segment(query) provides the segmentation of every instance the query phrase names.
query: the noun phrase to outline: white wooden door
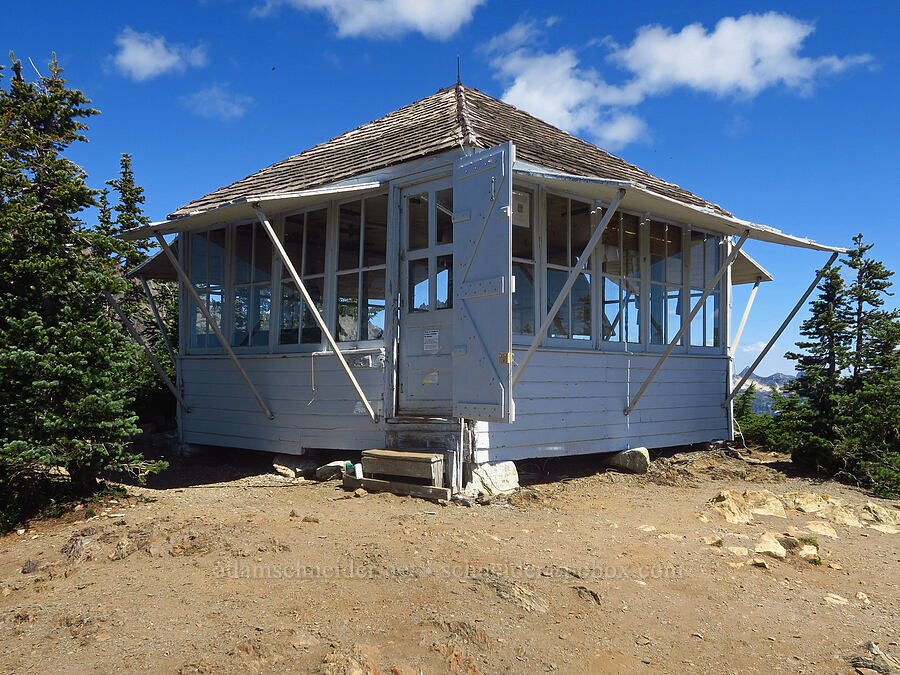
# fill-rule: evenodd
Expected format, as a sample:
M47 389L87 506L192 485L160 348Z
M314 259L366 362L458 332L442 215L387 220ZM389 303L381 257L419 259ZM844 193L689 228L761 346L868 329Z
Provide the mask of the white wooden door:
M407 187L401 191L401 215L400 314L398 356L398 414L450 417L452 405L452 384L453 313L453 194L449 179Z
M453 328L454 340L452 374L453 415L470 419L509 422L514 421L514 408L510 387L512 352L511 320L512 304L512 171L515 149L511 141L460 159L455 163L453 177L454 203L454 303Z

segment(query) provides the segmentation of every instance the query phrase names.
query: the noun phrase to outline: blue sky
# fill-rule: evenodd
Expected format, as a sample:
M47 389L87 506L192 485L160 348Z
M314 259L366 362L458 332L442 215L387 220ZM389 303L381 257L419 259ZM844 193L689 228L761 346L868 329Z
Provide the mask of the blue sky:
M875 252L891 269L900 270L895 199L900 191L900 79L898 75L900 2L670 3L502 2L495 0L185 0L148 3L47 0L37 9L27 3L9 3L0 19L2 45L42 70L55 50L72 86L83 89L102 114L91 121L90 141L70 153L97 187L116 174L120 152L133 153L137 179L147 191L146 213L156 221L185 202L453 83L460 54L463 82L523 108L745 218L840 246L860 231L877 244ZM735 367L748 365L807 285L826 254L751 242L746 249L775 275L776 282L762 286ZM801 313L757 371L762 374L793 369L781 356L796 342ZM747 287L735 292L735 326L746 299Z

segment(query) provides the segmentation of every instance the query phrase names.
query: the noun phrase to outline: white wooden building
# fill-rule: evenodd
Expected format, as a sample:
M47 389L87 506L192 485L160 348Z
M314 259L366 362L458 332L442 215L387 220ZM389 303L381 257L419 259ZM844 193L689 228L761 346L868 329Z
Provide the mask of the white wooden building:
M732 348L730 324L732 285L772 280L766 271L740 250L747 238L835 253L839 250L739 219L721 208L481 92L458 84L271 166L177 209L167 221L132 231L130 238L156 237L165 250L133 273L143 277L181 278L180 342L176 359L181 441L297 454L317 449L434 448L448 454L448 484L459 485L462 464L670 446L731 438ZM164 243L169 234L178 234L175 247Z

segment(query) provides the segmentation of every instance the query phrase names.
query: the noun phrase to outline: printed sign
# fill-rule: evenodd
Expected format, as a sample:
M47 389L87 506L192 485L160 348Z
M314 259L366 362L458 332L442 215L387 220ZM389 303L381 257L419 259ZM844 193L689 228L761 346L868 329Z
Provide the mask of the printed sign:
M439 351L440 347L440 333L439 329L425 329L423 333L423 351L427 353L429 352L433 353Z

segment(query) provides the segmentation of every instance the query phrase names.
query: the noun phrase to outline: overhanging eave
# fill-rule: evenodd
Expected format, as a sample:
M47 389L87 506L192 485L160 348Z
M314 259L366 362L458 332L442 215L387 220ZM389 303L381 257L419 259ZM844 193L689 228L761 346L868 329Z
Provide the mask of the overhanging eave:
M610 203L619 188L625 187L627 195L620 205L621 209L651 214L661 218L689 224L721 234L739 236L749 229L749 239L815 250L844 253L847 249L821 244L810 239L791 235L774 228L718 213L710 209L687 204L657 193L638 183L569 174L523 162L517 162L513 169L515 175L550 188L575 195Z

